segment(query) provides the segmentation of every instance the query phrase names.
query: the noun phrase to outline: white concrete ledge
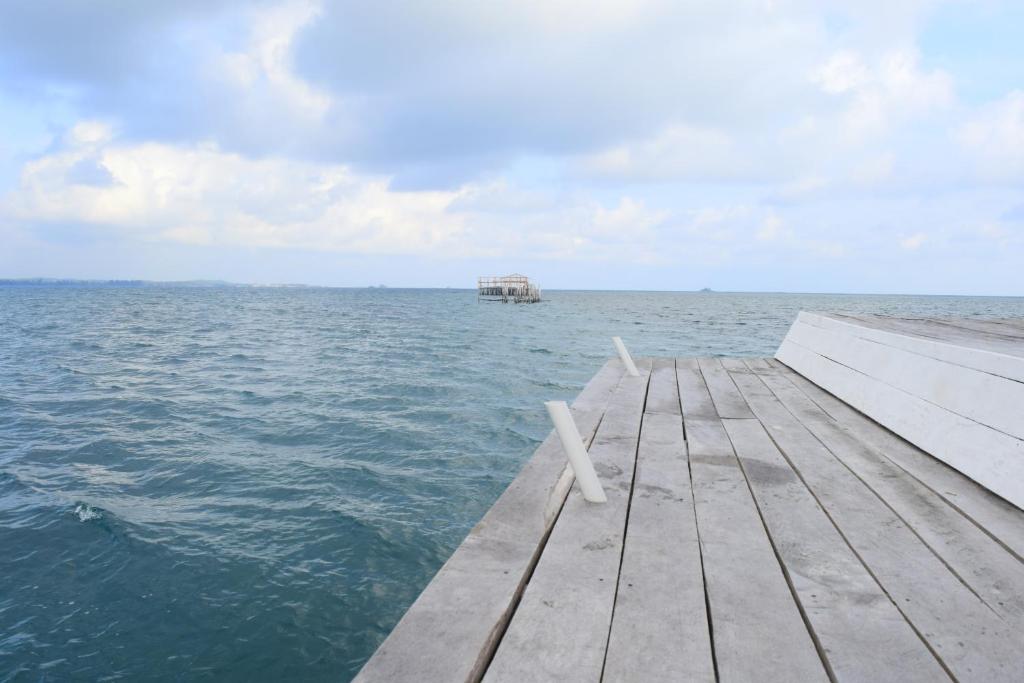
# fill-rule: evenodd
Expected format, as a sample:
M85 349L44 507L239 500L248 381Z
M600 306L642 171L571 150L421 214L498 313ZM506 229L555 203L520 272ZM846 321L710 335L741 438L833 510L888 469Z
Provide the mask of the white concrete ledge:
M1024 507L1024 365L1024 358L969 346L960 337L956 343L895 332L869 320L843 319L802 312L790 329L775 358L876 421L1017 506Z

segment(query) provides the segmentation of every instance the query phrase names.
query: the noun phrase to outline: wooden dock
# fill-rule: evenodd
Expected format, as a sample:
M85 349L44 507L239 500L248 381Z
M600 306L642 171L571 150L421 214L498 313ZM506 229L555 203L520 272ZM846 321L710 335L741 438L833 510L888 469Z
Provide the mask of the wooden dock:
M798 319L778 354L803 375L776 359L648 359L637 361L640 377L627 376L618 360L608 362L574 401L573 412L609 501L588 504L575 487L558 439L552 434L432 581L356 678L360 681L1024 681L1024 511L989 490L994 486L1011 496L1017 489L991 479L992 468L1024 462L1010 440L993 441L1010 453L973 448L956 426L965 420L976 437L983 427L1013 439L1024 424L1024 404L993 403L987 411L965 401L956 388L981 386L1014 397L1021 387L1000 384L1023 362L1024 327L971 335L964 326L919 337L892 321L821 316ZM919 401L948 413L952 423L932 425L957 445L953 460L933 456L897 434L920 441L920 420L944 414L922 411ZM905 378L920 371L949 377L938 385ZM837 344L836 330L864 343Z

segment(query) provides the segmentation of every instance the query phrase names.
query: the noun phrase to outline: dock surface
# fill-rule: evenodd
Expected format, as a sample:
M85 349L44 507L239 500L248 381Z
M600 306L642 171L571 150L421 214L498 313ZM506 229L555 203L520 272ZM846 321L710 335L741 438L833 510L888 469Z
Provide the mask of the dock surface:
M573 483L557 440L551 435L417 601L357 677L361 681L829 681L1020 681L1024 670L1024 512L959 471L908 442L775 359L658 359L639 360L640 377L627 376L618 361L609 361L573 404L574 414L609 502L588 504ZM1022 328L989 330L992 344L1005 354Z

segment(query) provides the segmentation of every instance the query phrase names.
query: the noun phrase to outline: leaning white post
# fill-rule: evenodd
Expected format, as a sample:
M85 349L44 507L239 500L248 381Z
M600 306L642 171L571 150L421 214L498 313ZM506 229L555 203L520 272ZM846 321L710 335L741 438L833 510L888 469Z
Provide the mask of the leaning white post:
M624 364L629 375L636 377L639 373L629 353L620 337L614 336L612 339L615 346L621 359Z
M557 432L584 497L588 502L603 503L607 501L603 488L597 476L567 404L563 401L547 401L545 405Z

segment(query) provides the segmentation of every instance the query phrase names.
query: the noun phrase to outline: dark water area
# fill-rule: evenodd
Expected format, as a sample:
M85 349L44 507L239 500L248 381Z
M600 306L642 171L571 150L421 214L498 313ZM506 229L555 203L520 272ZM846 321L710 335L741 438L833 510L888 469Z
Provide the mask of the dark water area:
M573 398L613 351L610 336L622 336L635 356L771 355L799 309L921 315L1022 316L1024 300L1008 298L686 293L545 292L546 302L534 305L480 304L469 290L41 287L0 287L0 681L99 680L346 680L354 674L470 529L502 491L550 428L542 401Z

